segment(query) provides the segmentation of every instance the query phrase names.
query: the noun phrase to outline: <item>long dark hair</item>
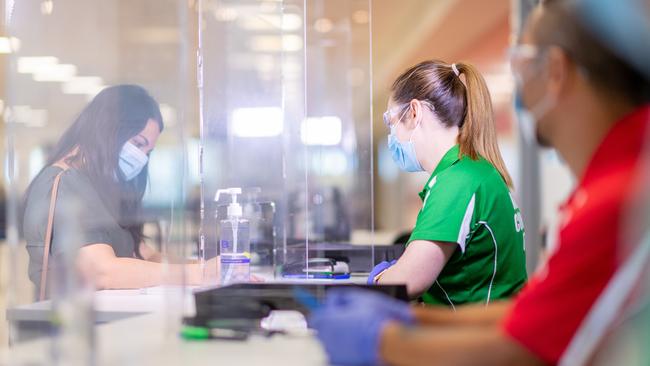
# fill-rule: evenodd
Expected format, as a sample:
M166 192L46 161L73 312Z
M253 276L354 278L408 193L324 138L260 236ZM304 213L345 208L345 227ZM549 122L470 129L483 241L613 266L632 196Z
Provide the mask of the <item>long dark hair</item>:
M45 167L47 167L65 158L66 163L88 177L105 205L117 220L121 227L130 232L134 240L134 253L140 258L139 244L143 238L143 225L140 214L148 177L147 165L133 180L126 181L118 165L119 154L123 145L143 130L150 119L155 120L161 132L164 126L158 103L154 100L144 88L134 85L118 85L103 89L81 112L74 122L64 133L54 148ZM76 154L68 156L77 148Z

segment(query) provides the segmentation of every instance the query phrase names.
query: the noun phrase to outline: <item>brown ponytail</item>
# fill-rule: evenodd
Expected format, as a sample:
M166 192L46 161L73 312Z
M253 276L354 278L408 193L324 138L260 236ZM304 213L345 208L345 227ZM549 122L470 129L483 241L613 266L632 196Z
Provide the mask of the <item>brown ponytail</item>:
M503 160L498 146L496 130L490 94L485 81L481 74L473 65L465 63L457 63L456 67L461 75L464 75L467 97L467 107L462 129L461 127L459 137L460 154L469 156L473 159L477 159L480 155L488 161L498 170L508 187L513 188L513 183Z
M434 107L434 112L446 127L457 126L460 131L458 141L460 149L460 155L466 155L475 160L481 156L491 163L498 171L508 187L513 188L512 180L505 166L497 144L496 131L490 95L484 79L475 67L466 63L455 64L455 69L450 65L438 60L429 60L412 67L399 76L392 86L393 98L396 102L407 103L414 99L429 101ZM464 75L465 83L460 79Z

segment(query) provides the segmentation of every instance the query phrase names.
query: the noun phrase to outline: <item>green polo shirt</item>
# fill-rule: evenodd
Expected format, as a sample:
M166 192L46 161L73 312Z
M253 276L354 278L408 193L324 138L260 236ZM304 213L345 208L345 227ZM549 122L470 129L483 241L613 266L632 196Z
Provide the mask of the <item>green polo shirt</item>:
M408 243L417 240L456 243L457 248L431 287L422 297L425 303L452 306L469 303L488 303L495 300L508 298L516 294L527 281L523 223L520 211L502 177L493 165L483 158L474 160L466 156L459 157L459 148L457 144L447 152L435 169L420 195L423 201L423 206L418 216L416 225Z

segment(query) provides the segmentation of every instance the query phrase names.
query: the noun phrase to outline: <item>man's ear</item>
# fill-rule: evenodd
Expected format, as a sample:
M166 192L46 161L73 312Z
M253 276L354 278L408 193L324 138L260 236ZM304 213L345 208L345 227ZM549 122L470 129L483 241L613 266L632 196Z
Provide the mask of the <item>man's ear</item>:
M558 100L562 98L570 87L569 83L572 73L575 73L576 69L574 62L569 58L565 51L558 47L550 47L548 51L548 91Z

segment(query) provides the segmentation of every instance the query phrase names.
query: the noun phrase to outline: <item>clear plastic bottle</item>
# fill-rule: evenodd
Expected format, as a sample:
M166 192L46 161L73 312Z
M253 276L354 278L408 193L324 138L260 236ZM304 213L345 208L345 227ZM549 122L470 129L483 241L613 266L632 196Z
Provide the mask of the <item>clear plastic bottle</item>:
M220 227L220 243L221 281L222 285L240 282L248 282L250 279L250 264L251 260L250 247L250 225L248 220L237 218L221 220Z
M220 221L220 236L219 240L221 273L221 285L227 285L232 283L245 282L250 282L250 264L251 260L250 247L250 224L248 220L242 218L242 207L237 201L237 195L242 193L240 188L228 188L230 189L219 190L215 198L217 201L222 193L230 194L232 197L232 201L228 208L227 212L228 218Z

